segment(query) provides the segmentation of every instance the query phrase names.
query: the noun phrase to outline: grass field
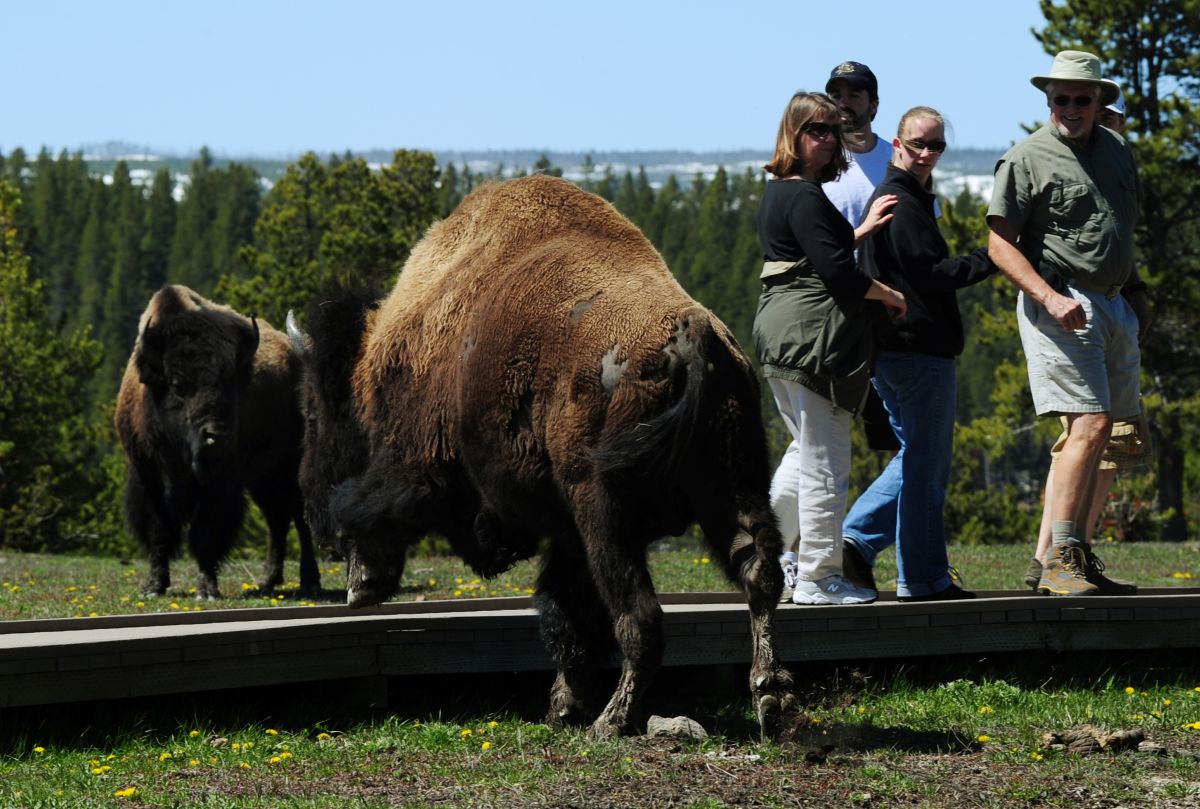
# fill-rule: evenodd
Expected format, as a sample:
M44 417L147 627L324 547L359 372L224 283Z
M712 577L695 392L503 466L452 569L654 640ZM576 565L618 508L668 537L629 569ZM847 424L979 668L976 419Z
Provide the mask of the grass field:
M548 681L495 678L425 680L400 687L419 690L387 713L367 714L329 688L204 695L0 711L0 807L340 807L511 806L583 807L904 806L957 807L1200 807L1200 669L1190 651L1172 655L1085 655L812 666L797 670L803 716L792 737L779 744L758 741L742 682L720 684L718 672L663 673L652 703L659 712L688 714L712 734L702 743L643 737L593 743L581 731L553 731L539 722ZM137 594L145 562L0 553L0 619L334 602L343 597L343 564L323 562L324 594L300 599L293 585L274 595L253 589L259 562L235 558L222 573L225 600L197 602L189 591L193 566L185 559L173 566L175 586L166 598L146 599ZM480 582L452 558L411 558L400 599L464 598L529 593L537 573L529 562L492 581ZM1190 586L1200 570L1200 546L1110 544L1098 549L1112 573L1147 586ZM655 583L661 591L708 591L728 588L716 568L697 547L681 543L651 553ZM970 588L1017 589L1028 557L1027 548L957 547L950 554ZM1111 731L1140 731L1156 750L1076 755L1050 745L1044 734L1087 724ZM891 554L879 566L881 583L894 577Z
M172 564L173 586L165 597L149 598L138 595L148 568L143 560L0 553L0 620L51 618L286 605L339 603L344 597L345 569L343 563L321 563L323 594L302 598L297 591L298 566L291 560L286 566L288 582L276 593L260 593L254 583L260 572L260 561L239 557L227 562L221 574L222 600L198 601L194 597L195 565L185 557ZM483 581L454 557L422 556L409 559L397 600L422 600L532 595L537 573L536 560L526 561L494 579ZM1200 586L1200 542L1174 544L1152 543L1131 544L1111 543L1096 548L1112 575L1134 581L1143 587ZM718 591L733 589L699 545L683 541L662 543L649 557L656 588L661 592ZM952 546L950 556L968 588L992 590L1019 588L1033 549L1007 546ZM879 559L876 579L884 589L894 589L895 557L890 551Z

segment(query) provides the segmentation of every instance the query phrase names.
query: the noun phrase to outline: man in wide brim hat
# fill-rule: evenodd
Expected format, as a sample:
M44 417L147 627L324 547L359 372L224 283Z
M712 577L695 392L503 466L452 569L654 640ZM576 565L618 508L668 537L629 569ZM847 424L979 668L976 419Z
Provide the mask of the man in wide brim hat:
M1017 319L1037 415L1067 418L1067 437L1055 467L1053 493L1046 498L1044 519L1050 522L1051 546L1041 558L1037 591L1047 595L1074 596L1136 593L1133 584L1109 579L1090 545L1088 510L1100 459L1110 439L1114 420L1136 420L1140 411L1138 317L1127 297L1146 295L1134 266L1134 231L1138 210L1136 171L1128 143L1117 133L1096 124L1099 108L1117 100L1119 88L1103 80L1099 59L1088 52L1060 51L1047 75L1032 76L1031 83L1044 92L1050 113L1048 123L1011 148L996 165L992 199L987 212L989 257L1018 288Z
M1031 84L1046 93L1051 82L1069 82L1094 84L1101 88L1101 106L1106 106L1116 101L1120 94L1120 89L1112 82L1105 81L1102 77L1099 59L1094 55L1083 51L1065 50L1057 54L1053 62L1049 75L1031 77Z

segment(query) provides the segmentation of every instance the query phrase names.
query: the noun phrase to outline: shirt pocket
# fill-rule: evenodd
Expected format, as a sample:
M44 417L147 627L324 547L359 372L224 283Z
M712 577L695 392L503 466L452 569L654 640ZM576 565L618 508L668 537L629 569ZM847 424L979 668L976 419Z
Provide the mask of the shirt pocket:
M1049 214L1052 221L1062 226L1081 225L1098 212L1097 202L1088 183L1074 183L1060 186L1053 190L1050 197Z

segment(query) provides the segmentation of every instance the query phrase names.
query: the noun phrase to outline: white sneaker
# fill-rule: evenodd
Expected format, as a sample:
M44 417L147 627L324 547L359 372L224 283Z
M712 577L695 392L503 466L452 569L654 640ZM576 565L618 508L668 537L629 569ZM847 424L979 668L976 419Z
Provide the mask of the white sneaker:
M864 604L874 602L877 598L877 591L859 587L851 583L840 574L833 574L815 581L796 580L791 602L801 605L833 605Z
M781 561L784 581L784 585L780 600L782 603L791 602L797 579L798 566L796 562Z

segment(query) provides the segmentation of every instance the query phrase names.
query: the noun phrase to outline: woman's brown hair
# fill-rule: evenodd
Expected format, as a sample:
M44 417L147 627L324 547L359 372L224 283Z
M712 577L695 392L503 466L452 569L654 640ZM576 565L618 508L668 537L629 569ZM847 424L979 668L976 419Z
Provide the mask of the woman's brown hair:
M770 162L763 166L764 170L779 178L799 175L805 167L800 154L799 139L803 134L804 125L821 116L837 121L839 117L837 105L825 94L800 91L794 94L785 110L778 129L774 153ZM830 161L819 173L818 180L823 183L834 180L849 167L848 160L845 154L845 144L839 128L837 132L838 148Z

